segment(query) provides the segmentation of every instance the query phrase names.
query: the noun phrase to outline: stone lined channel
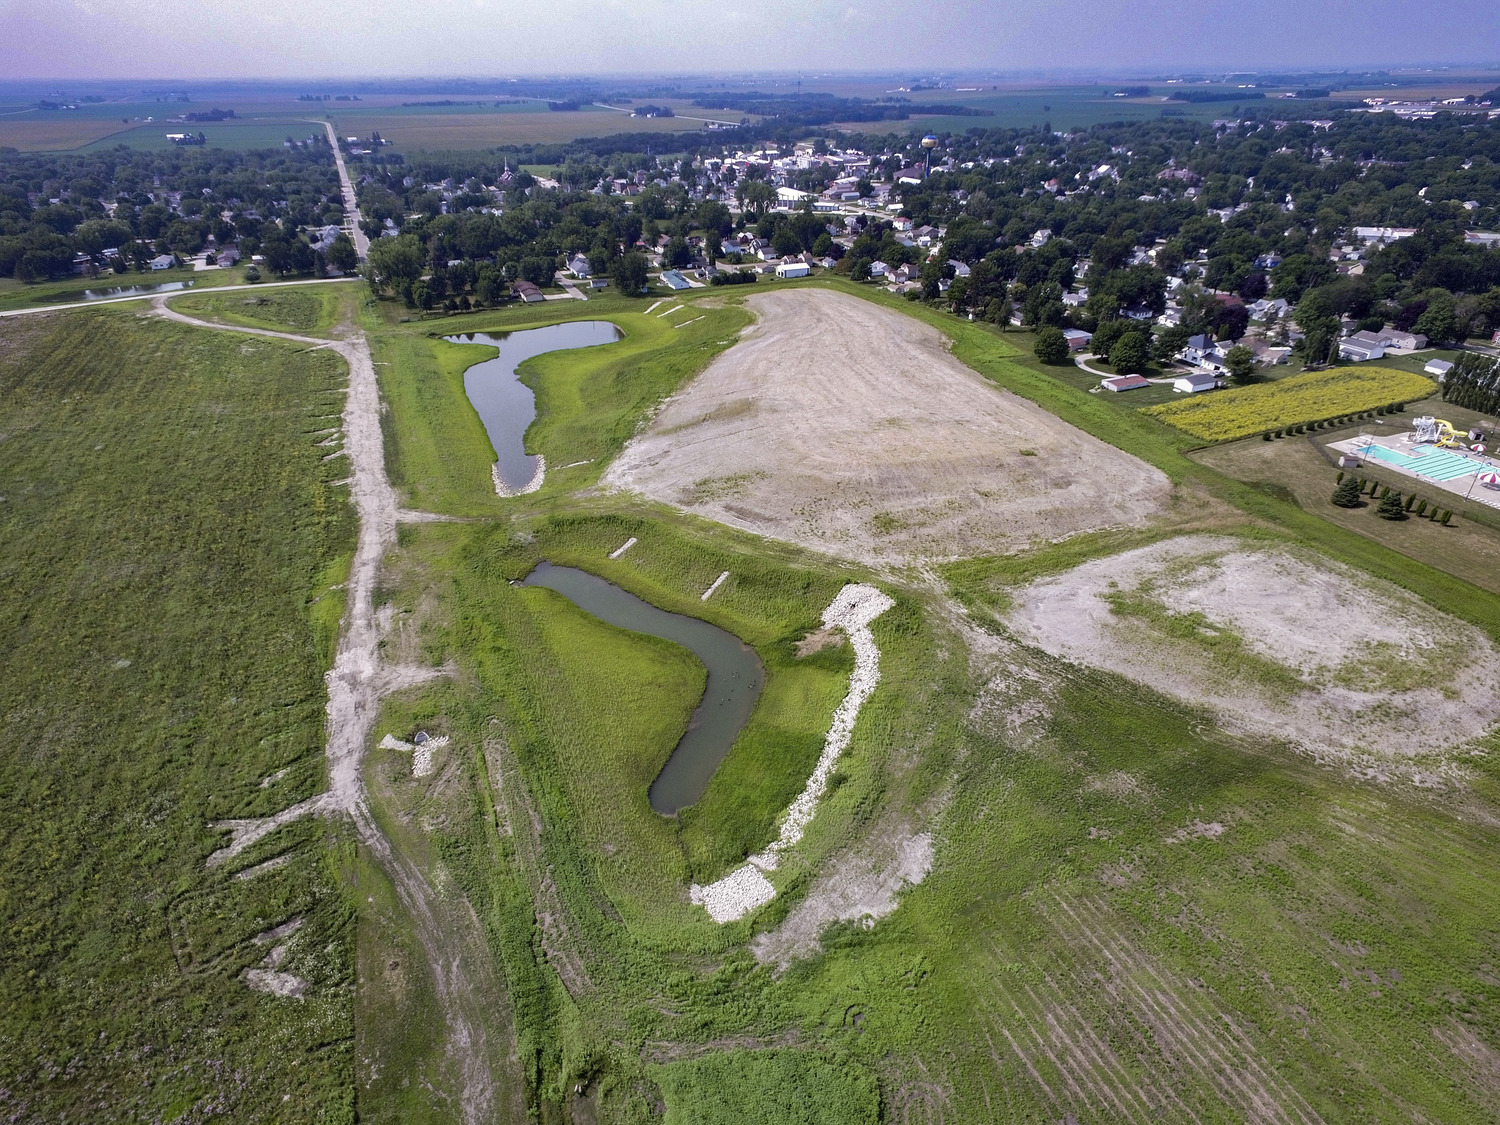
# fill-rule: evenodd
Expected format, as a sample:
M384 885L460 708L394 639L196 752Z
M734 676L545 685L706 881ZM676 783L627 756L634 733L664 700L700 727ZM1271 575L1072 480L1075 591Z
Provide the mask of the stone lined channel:
M522 362L548 352L604 345L624 339L621 330L608 321L578 321L503 333L467 333L443 338L449 342L486 344L498 348L498 356L472 365L464 373L465 392L485 427L498 459L498 477L512 493L524 490L537 474L538 458L524 452L524 435L536 416L535 397L516 372Z
M649 790L650 805L657 812L669 816L698 801L749 717L764 683L764 669L755 651L736 636L703 620L665 611L584 570L542 562L523 580L523 585L551 588L584 611L609 624L668 640L691 650L704 664L708 673L704 694L675 750Z

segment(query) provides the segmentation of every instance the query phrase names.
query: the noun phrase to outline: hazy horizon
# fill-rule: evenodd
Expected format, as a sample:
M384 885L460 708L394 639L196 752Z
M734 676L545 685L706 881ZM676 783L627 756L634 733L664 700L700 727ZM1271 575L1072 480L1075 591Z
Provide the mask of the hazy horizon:
M629 77L670 74L686 77L778 74L829 77L926 72L1022 75L1183 71L1214 73L1292 68L1331 71L1353 68L1487 67L1500 58L1500 23L1485 0L1461 0L1433 7L1404 0L1372 0L1356 9L1327 0L1259 6L1165 0L1149 13L1100 0L1060 0L1029 5L963 0L934 5L895 0L876 8L854 0L764 0L756 5L690 0L616 0L525 8L475 0L412 20L410 7L387 0L203 0L191 6L148 0L121 9L87 0L65 0L44 10L5 0L0 3L0 69L13 81L255 80L501 80L512 77Z

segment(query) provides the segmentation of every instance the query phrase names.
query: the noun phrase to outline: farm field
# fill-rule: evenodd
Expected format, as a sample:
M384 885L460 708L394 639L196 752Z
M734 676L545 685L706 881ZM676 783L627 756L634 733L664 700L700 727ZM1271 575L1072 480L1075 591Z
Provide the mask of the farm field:
M1147 408L1145 412L1193 436L1210 441L1226 441L1257 433L1358 414L1429 397L1437 387L1428 377L1394 368L1362 365L1304 373L1267 383L1227 389Z
M340 584L355 527L319 435L341 408L342 368L335 357L269 341L222 338L115 309L22 318L0 327L0 479L0 587L0 701L8 749L0 802L6 886L0 909L7 953L0 971L0 1085L6 1114L21 1120L139 1120L218 1112L243 1120L340 1119L351 1104L354 913L342 885L354 848L346 830L312 820L292 825L225 867L204 868L224 838L209 822L277 808L322 790L323 683L342 614ZM244 977L273 953L304 996L295 1002L248 988ZM280 938L264 935L299 918Z

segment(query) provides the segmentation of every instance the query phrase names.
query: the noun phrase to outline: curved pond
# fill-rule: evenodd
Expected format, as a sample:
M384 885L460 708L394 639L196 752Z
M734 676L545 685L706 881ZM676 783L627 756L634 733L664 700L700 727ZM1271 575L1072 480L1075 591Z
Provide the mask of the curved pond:
M479 414L497 455L499 477L513 492L523 488L535 477L539 459L524 452L524 434L536 416L535 395L517 376L517 367L526 360L548 352L615 343L624 335L614 324L606 321L579 321L502 333L467 333L443 338L452 343L483 343L498 348L498 356L472 365L464 373L465 393Z
M675 750L648 792L653 810L668 816L697 801L748 719L764 683L764 668L753 649L731 633L700 619L664 611L587 571L542 562L523 580L523 585L548 587L605 623L668 640L689 649L704 663L708 673L704 694Z

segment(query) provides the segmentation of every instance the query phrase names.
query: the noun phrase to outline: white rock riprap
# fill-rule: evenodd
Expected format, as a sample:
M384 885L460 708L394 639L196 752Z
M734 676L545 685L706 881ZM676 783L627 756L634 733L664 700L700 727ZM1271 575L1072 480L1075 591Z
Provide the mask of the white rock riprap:
M541 488L545 480L546 470L545 456L538 453L532 478L526 483L515 489L508 486L502 478L498 461L492 465L492 480L497 495L503 498L512 498L536 492Z
M841 629L848 636L856 658L848 693L836 711L821 754L803 790L784 813L778 838L761 853L751 856L746 864L708 886L691 885L690 901L704 906L713 919L721 924L739 919L775 898L775 889L764 873L776 870L784 853L799 842L816 812L838 758L848 746L860 710L879 682L879 649L868 626L895 603L879 589L863 584L850 584L843 587L821 617L824 627Z

